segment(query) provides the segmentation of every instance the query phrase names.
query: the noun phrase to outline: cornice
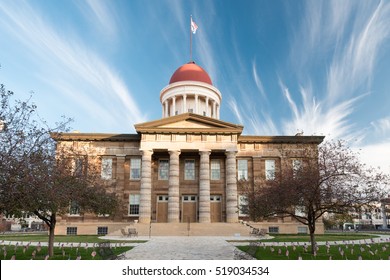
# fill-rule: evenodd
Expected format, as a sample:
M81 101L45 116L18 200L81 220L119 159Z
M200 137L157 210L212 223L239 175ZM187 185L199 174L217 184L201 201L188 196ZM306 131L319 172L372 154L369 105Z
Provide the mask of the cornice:
M262 136L244 135L240 135L238 139L238 143L276 143L280 144L284 143L289 144L317 144L317 145L323 142L325 136Z
M55 140L56 141L103 141L124 142L135 142L140 141L141 138L139 134L120 134L98 133L63 133L58 132L54 133L50 133L51 138Z

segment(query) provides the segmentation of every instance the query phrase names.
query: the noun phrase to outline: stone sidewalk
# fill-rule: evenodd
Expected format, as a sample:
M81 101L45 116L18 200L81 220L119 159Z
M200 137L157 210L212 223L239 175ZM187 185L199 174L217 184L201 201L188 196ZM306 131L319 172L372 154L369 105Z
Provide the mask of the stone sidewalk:
M226 241L226 238L220 237L196 237L192 236L190 237L154 237L146 243L142 243L131 250L125 253L125 259L142 260L230 260L234 259L235 246Z

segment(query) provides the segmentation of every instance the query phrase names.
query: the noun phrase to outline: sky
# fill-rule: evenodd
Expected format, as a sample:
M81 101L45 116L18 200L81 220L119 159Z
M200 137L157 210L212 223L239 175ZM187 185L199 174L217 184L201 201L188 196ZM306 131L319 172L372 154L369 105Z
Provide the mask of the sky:
M220 120L244 125L244 135L293 135L302 131L307 135L322 135L329 139L344 139L360 153L364 163L390 171L390 1L328 0L324 1L250 0L237 1L229 0L111 0L63 0L50 1L44 0L1 0L0 5L0 82L15 93L16 98L24 100L31 95L41 118L53 124L64 116L73 118L72 129L82 132L135 133L134 124L159 119L163 116L159 95L176 69L190 60L190 15L199 27L193 38L193 60L208 72L214 85L222 94Z

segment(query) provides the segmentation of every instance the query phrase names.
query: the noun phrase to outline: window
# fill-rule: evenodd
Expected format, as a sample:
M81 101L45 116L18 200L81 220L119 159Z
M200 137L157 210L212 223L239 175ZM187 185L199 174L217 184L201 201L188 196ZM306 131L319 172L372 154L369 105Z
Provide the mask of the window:
M168 180L169 176L169 160L165 159L163 160L159 160L159 169L158 176L159 180Z
M129 197L129 215L132 216L138 216L139 214L140 194L130 194Z
M67 227L67 231L66 231L67 233L65 234L70 235L77 235L77 227Z
M80 215L80 207L78 203L76 202L78 201L73 201L70 203L69 214L72 215Z
M185 160L185 170L184 179L187 180L195 180L195 160Z
M81 158L74 158L72 162L72 171L73 175L77 176L81 176L83 174L84 164L84 160Z
M239 216L248 216L247 211L248 205L248 201L247 196L243 195L241 195L238 197L239 211Z
M112 158L102 158L101 167L101 178L105 180L112 179L112 162L113 164Z
M197 200L197 196L191 195L185 195L182 197L184 203L185 202L196 202Z
M307 234L307 227L299 226L298 227L298 234Z
M269 231L267 232L272 233L279 233L279 227L269 227Z
M97 234L100 235L107 235L108 233L108 227L98 227L97 230Z
M238 180L247 180L248 178L248 161L245 159L239 159L238 162Z
M275 160L265 160L265 174L266 180L274 180L275 178Z
M169 199L168 195L159 195L158 197L158 201L161 202L168 202Z
M130 179L135 180L139 180L141 177L141 159L139 158L131 158L130 163Z
M211 180L220 180L220 160L211 160Z

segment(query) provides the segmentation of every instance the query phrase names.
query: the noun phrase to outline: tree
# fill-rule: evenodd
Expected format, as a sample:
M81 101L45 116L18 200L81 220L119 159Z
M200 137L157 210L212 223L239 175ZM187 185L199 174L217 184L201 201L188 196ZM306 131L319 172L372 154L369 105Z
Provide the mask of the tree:
M389 181L388 176L372 168L367 168L359 159L357 155L342 141L335 142L325 142L318 147L318 151L312 147L304 149L295 157L293 163L285 161L280 171L273 180L261 183L255 183L253 187L246 187L247 206L242 211L246 212L255 221L261 218L277 215L283 217L291 217L308 227L311 240L313 254L315 249L315 236L316 222L320 221L325 213L343 214L354 209L358 209L364 205L368 206L384 197L385 193L384 187Z
M70 120L66 119L59 122L53 130L44 122L40 120L36 112L37 107L28 100L23 102L15 101L13 106L11 98L13 93L5 90L4 86L1 86L1 105L0 119L4 125L0 133L0 211L18 216L24 213L32 213L45 222L49 229L49 256L53 255L54 234L58 215L69 212L70 207L76 204L81 211L103 214L110 214L116 210L117 204L117 197L113 192L109 193L107 183L101 180L92 159L86 157L86 153L78 150L58 148L51 135L59 135L54 131L66 131Z

